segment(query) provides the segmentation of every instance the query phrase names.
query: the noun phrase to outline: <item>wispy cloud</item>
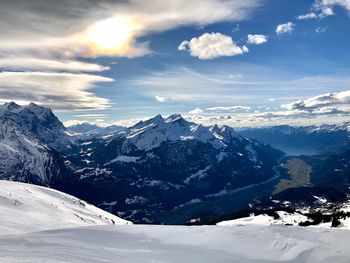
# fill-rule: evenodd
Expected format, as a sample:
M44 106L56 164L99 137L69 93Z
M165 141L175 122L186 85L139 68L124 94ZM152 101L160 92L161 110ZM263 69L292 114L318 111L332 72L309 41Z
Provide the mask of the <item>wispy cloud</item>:
M23 57L9 56L0 58L0 68L6 69L17 70L28 70L57 71L80 72L96 72L105 71L111 68L97 64L84 62L73 60L60 60L62 61L51 59L44 59L29 57Z
M299 20L305 20L318 18L318 16L315 12L312 12L308 13L304 15L300 15L296 18Z
M188 25L197 26L202 26L224 21L238 22L249 18L257 7L261 6L262 0L248 0L244 1L230 0L196 0L192 1L180 0L174 1L171 5L161 0L146 1L132 0L121 1L107 0L94 1L90 0L73 1L67 0L58 1L52 0L40 1L18 0L14 1L0 1L0 67L4 72L0 73L0 95L2 100L31 100L45 104L56 109L65 110L104 109L109 106L109 101L94 94L94 88L97 82L113 81L112 79L98 76L96 72L107 71L109 67L85 61L81 58L95 58L101 56L126 57L137 57L146 55L151 53L149 42L140 38L156 32L160 32Z
M206 111L221 112L232 112L243 111L247 111L251 109L251 107L238 105L236 106L219 106L206 108Z
M336 92L346 89L350 83L350 77L346 75L316 75L305 76L295 75L290 72L280 71L275 69L248 64L235 64L234 68L224 64L218 63L212 65L208 68L195 69L185 68L177 68L165 70L161 72L147 74L129 81L130 89L137 85L139 94L152 98L156 96L160 96L168 98L176 97L176 101L180 102L193 103L195 108L198 105L210 105L221 104L230 105L243 105L251 107L253 105L264 105L268 99L274 98L276 101L270 102L276 105L277 101L287 102L290 97L299 98L306 96L313 96L317 92L325 92L329 91ZM240 78L232 78L229 76L237 74L233 69L239 70Z
M350 90L340 92L323 94L281 105L282 110L258 112L258 111L244 113L244 112L232 114L218 114L218 112L212 112L204 110L192 110L187 117L192 120L210 125L220 123L235 126L246 126L288 124L296 124L303 125L312 123L339 122L348 121L350 114Z
M154 0L150 3L146 1L131 0L127 1L117 1L105 0L97 1L85 0L76 2L67 0L59 1L50 0L44 1L33 1L19 0L7 2L1 1L0 6L1 27L0 32L0 49L33 50L39 51L43 50L51 52L57 52L66 56L95 56L102 55L125 56L140 56L149 52L147 43L139 43L137 38L153 32L159 32L186 25L197 25L201 26L223 21L241 21L250 17L255 9L261 5L262 0L248 0L244 1L230 0L195 0L191 1L181 0L175 1L170 5L161 0ZM119 34L113 34L115 28L119 28Z
M103 82L109 82L114 81L109 78L87 74L60 73L44 72L0 72L0 97L5 100L24 101L33 101L50 107L57 110L80 110L101 109L105 109L109 107L109 100L104 98L100 98L90 91L95 87L96 83Z

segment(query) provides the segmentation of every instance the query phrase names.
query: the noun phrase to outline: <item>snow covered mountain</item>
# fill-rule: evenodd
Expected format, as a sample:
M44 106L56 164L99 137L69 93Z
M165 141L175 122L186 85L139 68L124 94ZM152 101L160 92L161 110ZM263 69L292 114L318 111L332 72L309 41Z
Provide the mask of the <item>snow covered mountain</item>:
M63 176L67 173L67 168L65 164L65 159L62 154L72 148L73 143L70 138L65 132L65 128L50 109L41 107L32 103L27 106L20 106L12 102L0 106L0 178L4 179L49 185L54 180L61 180Z
M167 222L171 220L159 218L158 213L167 213L182 207L223 196L240 188L267 181L275 176L274 166L282 155L281 152L257 141L244 138L227 126L220 127L216 126L207 127L187 121L177 114L164 118L159 115L146 121L142 121L131 127L120 131L121 127L97 128L87 124L67 130L51 110L32 103L27 106L20 106L12 102L0 106L0 179L33 183L52 187L78 196L114 213L139 222ZM185 218L179 219L176 223L183 223L193 216L189 213Z
M23 233L61 228L112 224L115 225L131 224L131 223L115 216L74 197L52 189L23 183L4 181L0 180L0 231L1 235L10 234Z
M329 124L306 126L292 126L286 125L266 127L250 128L241 130L239 133L244 136L252 138L271 145L276 148L285 152L289 155L313 155L333 152L334 153L345 150L350 148L350 122L339 124Z
M56 150L64 151L67 146L72 143L71 139L66 133L65 128L55 115L52 113L51 109L42 107L35 104L31 103L27 106L20 106L13 102L0 105L0 118L3 120L10 120L17 124L21 128L21 132L28 136L32 136Z
M146 121L142 121L133 126L105 139L98 141L86 141L83 153L86 157L85 163L76 173L80 179L76 188L85 190L74 193L108 210L122 215L127 218L141 222L160 220L159 211L168 211L194 203L199 203L203 200L221 197L236 189L263 182L273 178L275 174L273 167L281 156L281 152L257 141L244 138L227 126L220 127L216 126L207 127L187 121L176 113L166 119L159 115Z

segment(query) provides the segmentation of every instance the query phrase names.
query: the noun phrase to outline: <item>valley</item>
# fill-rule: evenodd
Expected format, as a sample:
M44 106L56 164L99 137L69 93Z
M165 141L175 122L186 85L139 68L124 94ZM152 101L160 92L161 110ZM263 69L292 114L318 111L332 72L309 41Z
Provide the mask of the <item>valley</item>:
M290 178L286 179L281 179L276 186L276 188L273 194L277 194L284 191L285 190L291 188L295 188L305 186L310 183L310 174L312 170L311 166L309 166L306 162L301 159L300 159L294 157L286 159L286 162L282 163L281 166L285 169L287 169L287 173L289 174Z

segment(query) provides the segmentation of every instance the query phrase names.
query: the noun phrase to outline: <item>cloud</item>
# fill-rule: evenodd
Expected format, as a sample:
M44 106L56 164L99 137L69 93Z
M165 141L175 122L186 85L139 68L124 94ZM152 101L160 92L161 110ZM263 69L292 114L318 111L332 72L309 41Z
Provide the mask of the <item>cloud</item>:
M33 70L46 71L44 70L51 71L58 71L81 72L96 72L108 70L111 68L97 64L77 61L73 60L64 60L60 61L51 59L44 59L28 57L22 57L8 56L10 57L0 58L0 68L8 70Z
M289 33L290 34L294 31L295 25L295 24L291 22L286 22L288 23L278 25L276 28L276 34L279 35L285 34Z
M313 5L313 9L318 12L318 17L321 18L334 15L333 8L333 6L338 5L340 5L346 8L349 7L348 11L349 9L350 11L350 5L349 3L347 7L348 0L316 0L314 4Z
M316 33L323 33L327 31L328 27L317 27L315 30Z
M221 113L229 113L242 112L247 111L251 109L251 108L252 107L236 105L238 106L222 106L210 107L203 109L199 107L197 107L194 109L188 112L189 114L194 115L202 114Z
M232 31L234 33L241 31L240 30L240 24L237 24L233 26Z
M219 124L223 124L240 127L245 126L282 125L280 124L299 125L304 125L341 122L348 121L350 114L350 91L342 91L344 92L329 93L308 98L309 99L300 100L286 104L281 105L282 110L260 112L259 111L235 113L234 115L227 115L228 112L212 112L204 110L190 112L187 117L191 120L197 122L207 125Z
M134 57L149 54L148 43L138 43L138 38L153 32L159 32L187 25L195 25L202 26L224 21L238 22L249 18L255 9L261 5L262 0L248 0L244 1L234 0L195 0L191 1L181 0L175 1L170 5L161 0L146 1L134 0L115 1L109 0L95 1L91 0L71 1L65 0L59 1L49 0L45 1L41 0L18 0L8 2L0 1L0 49L30 50L38 51L43 50L73 56L97 56L101 55ZM113 43L119 46L114 48Z
M300 15L296 18L299 20L316 19L320 19L324 18L328 16L333 16L334 14L333 7L337 5L345 7L349 12L350 10L350 2L347 0L316 0L312 6L311 11L308 13L304 15Z
M239 47L241 46L236 45L232 38L232 37L218 33L205 33L197 38L193 38L189 41L184 41L179 45L178 50L182 51L189 50L191 56L196 57L200 59L212 59L222 57L229 57L233 56L240 55L249 51L246 46Z
M268 99L273 98L281 104L308 96L313 96L315 91L325 93L330 91L337 92L346 89L350 84L350 77L345 74L300 76L289 71L282 71L271 67L255 65L250 63L222 63L222 61L214 61L209 65L196 65L196 68L190 68L182 67L178 65L169 67L159 72L146 73L127 81L126 84L129 88L130 92L136 89L139 95L151 98L158 96L169 98L176 97L176 102L187 103L195 103L194 106L201 105L243 105L247 106L256 105L264 105ZM231 77L238 74L236 70L239 70L240 77ZM339 67L339 72L343 70Z
M25 101L32 101L52 108L56 110L80 110L105 109L109 107L109 100L107 99L96 96L91 90L96 87L96 83L109 82L113 81L113 79L95 75L85 74L62 73L44 72L0 72L0 98L4 100Z
M319 0L314 4L317 6L326 7L341 6L345 8L346 10L350 12L350 1L348 0Z
M303 20L314 19L318 17L318 16L315 12L311 12L309 13L308 13L304 15L300 15L296 18L299 20Z
M166 98L161 96L155 96L155 99L159 102L165 102Z
M16 71L11 74L7 72L1 72L0 99L14 99L18 101L29 100L44 103L56 109L103 109L108 106L109 101L94 94L92 89L97 82L113 81L111 79L89 74L72 74L86 72L101 72L109 69L109 67L85 61L81 58L95 58L100 56L127 57L131 58L143 56L152 53L149 41L139 39L151 34L185 26L203 26L223 21L236 22L242 21L251 17L255 9L261 6L262 0L195 0L191 1L183 0L174 1L170 4L161 0L144 1L138 0L124 0L120 1L110 0L81 0L77 1L65 0L16 0L12 1L0 1L0 68L5 71ZM19 81L23 86L22 90L18 85Z
M251 109L252 108L247 106L243 106L237 105L239 106L221 106L206 108L206 111L223 112L232 112L243 111L247 111Z
M249 44L253 44L258 45L266 43L268 40L268 36L260 34L254 34L256 35L250 34L247 37L247 43Z
M204 112L204 110L198 107L196 107L196 108L190 111L189 110L189 114L199 114Z
M74 115L74 117L81 118L96 119L96 118L100 119L104 119L108 117L108 115L104 114L95 113L91 114L82 114Z
M345 111L344 107L350 107L350 90L345 91L332 93L328 93L309 98L305 100L300 100L287 104L282 105L283 108L290 110L294 110L312 112L323 112L327 109L335 109L341 111Z

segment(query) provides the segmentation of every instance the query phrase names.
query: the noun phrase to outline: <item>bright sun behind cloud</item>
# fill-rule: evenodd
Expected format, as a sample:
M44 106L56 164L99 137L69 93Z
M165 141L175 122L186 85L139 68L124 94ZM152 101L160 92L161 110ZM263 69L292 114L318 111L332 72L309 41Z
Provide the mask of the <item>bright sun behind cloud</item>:
M92 26L90 36L90 40L102 48L107 49L112 49L120 47L124 45L129 42L131 37L135 30L134 26L128 19L121 17L113 17L98 22Z

